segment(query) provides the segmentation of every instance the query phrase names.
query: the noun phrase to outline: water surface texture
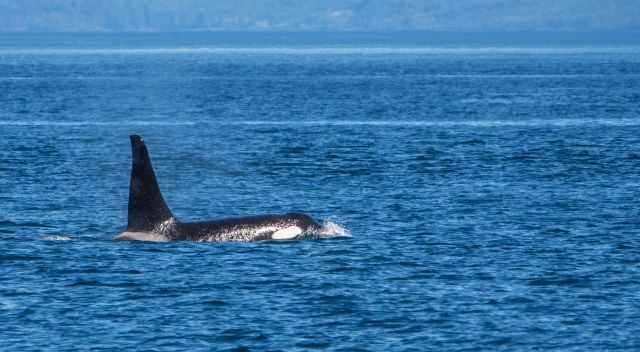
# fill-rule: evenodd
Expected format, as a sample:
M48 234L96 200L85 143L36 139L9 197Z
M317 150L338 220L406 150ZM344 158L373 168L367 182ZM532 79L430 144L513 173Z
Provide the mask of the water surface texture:
M34 48L6 37L0 46L0 347L5 351L147 350L227 350L532 351L639 350L640 342L640 48L444 46L359 44L248 43L211 45L199 42L140 43L75 45L72 36L50 46L44 36ZM350 228L353 237L310 241L246 243L135 243L110 240L126 226L130 159L129 134L145 137L165 198L178 219L201 220L229 216L300 211Z

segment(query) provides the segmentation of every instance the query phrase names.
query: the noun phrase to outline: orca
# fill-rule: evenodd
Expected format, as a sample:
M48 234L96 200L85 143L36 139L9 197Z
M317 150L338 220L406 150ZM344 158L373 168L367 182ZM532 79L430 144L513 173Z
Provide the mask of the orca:
M243 242L270 240L289 240L302 239L321 231L323 227L314 218L302 213L292 213L277 215L273 214L232 218L227 218L202 222L181 222L172 214L161 193L151 162L147 148L142 138L137 135L131 135L132 161L128 207L128 223L126 231L113 238L119 240L132 240L162 242L186 240L200 242L224 242L228 241Z

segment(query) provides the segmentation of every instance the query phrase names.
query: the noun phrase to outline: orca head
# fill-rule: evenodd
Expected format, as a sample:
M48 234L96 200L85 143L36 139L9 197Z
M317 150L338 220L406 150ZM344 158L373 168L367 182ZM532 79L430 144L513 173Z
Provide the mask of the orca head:
M302 213L289 213L285 215L285 216L293 220L293 223L302 230L303 233L307 234L317 232L321 230L322 226L317 220L306 214Z

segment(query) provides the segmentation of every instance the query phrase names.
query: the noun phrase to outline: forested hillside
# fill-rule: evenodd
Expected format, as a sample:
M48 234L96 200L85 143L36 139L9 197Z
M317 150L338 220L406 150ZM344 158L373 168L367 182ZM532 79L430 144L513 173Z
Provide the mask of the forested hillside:
M483 31L544 30L637 30L640 26L640 5L638 0L612 0L608 1L592 0L464 0L460 1L442 0L243 0L226 1L206 0L0 0L0 31L168 31L201 30L365 30L373 31L410 30Z

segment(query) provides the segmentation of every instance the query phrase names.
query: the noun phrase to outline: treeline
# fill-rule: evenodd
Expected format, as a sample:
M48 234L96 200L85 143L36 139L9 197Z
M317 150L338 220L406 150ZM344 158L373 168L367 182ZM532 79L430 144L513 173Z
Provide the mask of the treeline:
M326 0L235 0L231 1L203 0L0 0L0 31L172 31L195 30L368 30L373 31L408 30L490 31L536 30L637 30L640 26L640 7L637 0L614 0L610 1L590 0L522 0L518 1L504 0Z

